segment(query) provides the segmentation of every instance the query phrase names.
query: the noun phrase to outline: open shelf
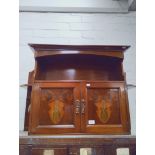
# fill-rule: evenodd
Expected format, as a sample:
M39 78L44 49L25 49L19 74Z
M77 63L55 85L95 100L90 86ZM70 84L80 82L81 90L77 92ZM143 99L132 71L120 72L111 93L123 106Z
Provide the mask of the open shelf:
M36 73L35 80L88 80L86 81L93 80L116 81L123 81L124 79L122 68L122 59L111 57L92 55L82 55L69 54L65 55L58 55L45 57L41 57L36 59L37 63L37 68Z

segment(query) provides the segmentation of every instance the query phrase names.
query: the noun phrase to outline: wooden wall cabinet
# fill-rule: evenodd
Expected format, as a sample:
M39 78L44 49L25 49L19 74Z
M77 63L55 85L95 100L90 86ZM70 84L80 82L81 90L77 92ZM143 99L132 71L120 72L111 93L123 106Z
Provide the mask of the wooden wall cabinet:
M29 75L26 112L25 123L25 130L28 130L29 134L130 134L130 122L125 75L123 69L123 65L124 52L129 46L86 46L48 45L30 44L34 51L35 59L35 69Z

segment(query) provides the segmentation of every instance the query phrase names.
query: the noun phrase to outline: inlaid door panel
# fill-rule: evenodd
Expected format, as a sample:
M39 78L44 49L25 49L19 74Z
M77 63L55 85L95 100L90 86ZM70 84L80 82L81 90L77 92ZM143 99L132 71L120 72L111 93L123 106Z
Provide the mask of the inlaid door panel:
M80 83L38 83L33 86L32 93L33 93L32 97L32 101L30 125L30 132L33 133L47 133L47 134L51 133L55 134L60 133L70 133L79 132L80 128Z
M91 88L87 90L88 97L88 101L87 99L88 105L88 120L94 120L94 122L96 125L109 124L120 124L121 122L120 117L120 113L119 96L119 90L115 88L113 89L107 88L103 89L95 88Z
M82 97L85 98L85 113L83 116L85 120L82 125L83 129L84 132L95 133L113 133L115 134L124 132L125 133L129 132L127 127L128 119L127 112L126 99L124 87L124 84L120 82L109 82L111 83L105 82L90 82L92 83L87 83L85 84L86 88L83 92L84 96Z

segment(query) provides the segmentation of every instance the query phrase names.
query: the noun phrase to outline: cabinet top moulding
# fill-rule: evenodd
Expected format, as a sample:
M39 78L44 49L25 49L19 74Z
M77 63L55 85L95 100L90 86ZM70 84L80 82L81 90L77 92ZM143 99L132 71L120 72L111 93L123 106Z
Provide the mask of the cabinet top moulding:
M39 57L50 56L58 55L73 54L86 54L91 55L106 56L119 58L124 59L123 52L127 50L130 46L126 46L106 45L66 45L44 44L29 44L30 47L34 50L34 54L35 58Z

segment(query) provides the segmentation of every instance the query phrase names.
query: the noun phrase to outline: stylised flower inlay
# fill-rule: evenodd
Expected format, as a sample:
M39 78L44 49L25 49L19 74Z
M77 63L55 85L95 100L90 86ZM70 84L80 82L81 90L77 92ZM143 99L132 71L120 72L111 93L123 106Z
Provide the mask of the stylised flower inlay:
M105 99L101 96L98 96L97 101L95 103L96 108L97 108L96 112L98 117L102 123L107 123L110 118L112 110L112 106L111 101L110 99Z
M56 99L57 100L51 99L49 102L49 108L50 106L49 114L50 120L51 120L53 124L58 124L61 120L64 114L64 105L63 101Z

